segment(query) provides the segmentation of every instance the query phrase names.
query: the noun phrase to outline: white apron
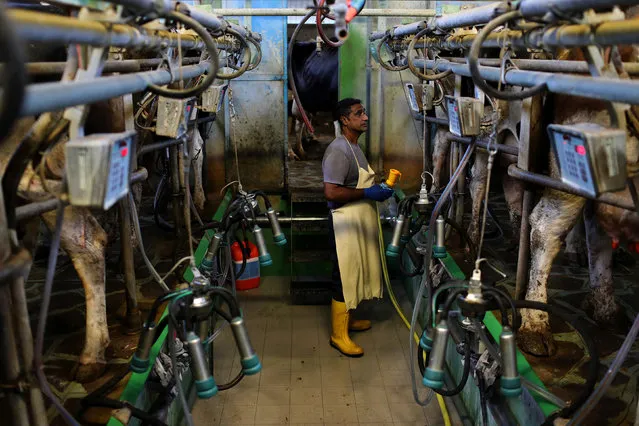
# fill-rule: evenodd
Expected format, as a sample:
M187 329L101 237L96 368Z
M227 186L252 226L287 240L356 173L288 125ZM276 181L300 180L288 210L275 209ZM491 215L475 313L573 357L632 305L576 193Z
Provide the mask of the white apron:
M335 235L336 247L345 303L348 310L355 309L361 301L382 297L383 293L378 224L379 215L376 201L362 199L332 210L332 216ZM357 189L365 189L374 185L374 173L369 164L368 170L361 168L350 142L348 142L358 167L358 178Z

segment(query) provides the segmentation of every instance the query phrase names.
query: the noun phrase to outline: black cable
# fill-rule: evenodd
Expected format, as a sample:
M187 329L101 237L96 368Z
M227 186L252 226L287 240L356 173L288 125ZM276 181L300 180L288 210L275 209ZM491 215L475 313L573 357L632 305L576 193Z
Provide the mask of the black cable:
M579 318L554 305L538 302L522 300L515 300L514 304L517 309L530 309L543 311L556 316L568 323L576 330L581 337L588 350L590 357L584 389L580 395L574 399L570 405L550 415L541 426L552 426L557 417L568 418L587 401L588 397L592 393L598 378L599 362L599 357L594 339L589 333L587 328Z
M36 376L41 390L50 400L65 420L69 426L79 426L79 424L65 408L52 391L44 373L43 354L44 337L52 291L61 238L62 227L64 215L64 204L60 203L56 212L56 221L55 226L51 240L45 282L40 309L34 352L34 366ZM66 188L66 182L63 177L62 188Z
M179 22L191 28L201 38L205 45L210 57L210 68L207 72L205 79L199 84L188 89L170 89L148 83L148 90L154 93L168 98L181 99L198 96L211 85L217 77L217 73L219 68L219 54L214 40L208 31L200 24L195 20L184 14L174 11L170 11L165 16L165 18L171 19Z
M447 299L443 307L441 319L447 320L448 319L448 315L453 303L454 303L457 297L458 296L463 293L467 292L469 290L466 288L461 288L463 289L458 289L452 292Z
M542 83L530 88L521 91L511 92L496 90L483 79L479 70L479 57L482 45L486 38L495 28L508 22L509 21L523 17L520 11L510 11L499 16L487 23L475 37L467 57L467 60L473 83L489 96L499 99L508 100L522 100L539 94L546 90L546 82Z
M240 383L243 378L245 377L243 371L240 371L236 376L236 377L229 382L227 383L218 385L218 390L220 391L224 391L229 389L235 386Z
M3 91L2 102L0 109L0 144L10 134L16 121L17 121L23 104L28 75L25 68L25 56L22 47L22 40L19 39L12 23L8 17L3 3L0 7L0 42L3 46L0 50L0 62L3 65L1 70L0 79L3 83L2 93Z
M501 322L503 326L508 326L509 324L509 320L507 312L505 306L499 296L500 295L493 295L492 298L497 304L499 308L501 315ZM490 292L485 292L488 293Z

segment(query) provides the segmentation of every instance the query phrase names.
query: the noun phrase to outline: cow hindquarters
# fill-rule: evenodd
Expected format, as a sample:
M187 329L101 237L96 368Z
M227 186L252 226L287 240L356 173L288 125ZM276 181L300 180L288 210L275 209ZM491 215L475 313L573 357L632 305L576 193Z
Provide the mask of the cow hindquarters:
M106 366L105 351L109 343L109 336L106 312L105 279L105 248L107 240L107 234L90 212L84 208L68 207L64 211L64 219L61 235L61 245L71 259L84 288L86 301L86 330L84 347L79 360L79 364L75 377L79 382L86 382L91 381L101 375ZM55 220L55 212L43 214L43 220L50 229L54 228Z
M581 213L585 200L582 198L552 190L546 190L543 197L534 209L530 217L531 235L531 255L532 259L526 296L526 300L546 303L548 278L555 258L561 247L563 241ZM522 311L522 324L518 334L520 345L523 350L538 356L547 356L555 353L556 347L551 333L548 314L544 312L526 309Z

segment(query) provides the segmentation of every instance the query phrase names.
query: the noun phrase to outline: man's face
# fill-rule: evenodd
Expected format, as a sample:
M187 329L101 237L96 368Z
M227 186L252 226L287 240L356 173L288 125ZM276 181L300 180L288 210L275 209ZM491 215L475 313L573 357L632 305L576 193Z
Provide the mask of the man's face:
M342 122L346 128L358 132L362 133L366 131L368 127L368 117L365 109L362 104L351 105L351 110L347 117L342 117Z

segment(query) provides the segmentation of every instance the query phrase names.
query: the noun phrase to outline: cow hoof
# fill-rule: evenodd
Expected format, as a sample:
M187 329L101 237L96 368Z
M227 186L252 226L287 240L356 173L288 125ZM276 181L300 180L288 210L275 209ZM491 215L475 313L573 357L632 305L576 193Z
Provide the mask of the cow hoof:
M605 326L613 326L618 325L621 318L625 318L620 307L616 301L611 291L599 288L594 288L591 293L587 295L582 305L583 310L600 325Z
M76 364L75 370L73 374L74 380L80 383L88 383L93 381L97 379L102 376L106 369L106 363L99 363L95 363L85 364Z
M524 329L520 329L517 335L518 344L521 350L534 356L545 357L553 356L557 351L557 347L551 332L540 332Z

